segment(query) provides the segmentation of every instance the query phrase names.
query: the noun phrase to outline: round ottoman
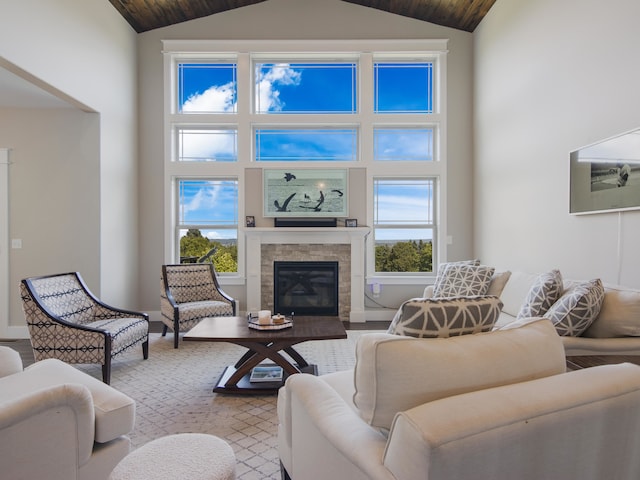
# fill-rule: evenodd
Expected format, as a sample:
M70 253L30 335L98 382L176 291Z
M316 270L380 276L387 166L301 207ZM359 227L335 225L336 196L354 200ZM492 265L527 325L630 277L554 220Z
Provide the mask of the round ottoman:
M223 440L213 435L189 433L166 436L152 441L133 451L118 463L108 479L113 480L173 480L178 479L201 480L235 480L235 456L231 447Z

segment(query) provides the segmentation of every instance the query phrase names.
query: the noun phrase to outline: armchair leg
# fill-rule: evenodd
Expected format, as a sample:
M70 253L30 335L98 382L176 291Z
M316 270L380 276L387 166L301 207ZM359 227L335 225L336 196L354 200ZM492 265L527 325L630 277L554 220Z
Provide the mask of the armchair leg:
M161 336L165 337L168 329L167 324L163 325L162 335Z
M147 339L142 345L143 357L145 360L148 359L149 351L149 343Z
M174 348L177 349L178 349L179 343L179 330L175 330L174 333Z
M108 385L110 385L111 367L111 363L110 359L102 365L103 382Z
M291 478L281 462L280 461L281 480L291 480Z

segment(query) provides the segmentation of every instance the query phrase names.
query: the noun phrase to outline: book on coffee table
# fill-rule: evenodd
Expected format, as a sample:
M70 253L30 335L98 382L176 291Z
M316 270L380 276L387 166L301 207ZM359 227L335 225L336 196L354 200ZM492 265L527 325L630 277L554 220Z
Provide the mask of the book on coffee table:
M281 382L283 378L283 368L275 365L258 365L252 369L250 378L250 382Z

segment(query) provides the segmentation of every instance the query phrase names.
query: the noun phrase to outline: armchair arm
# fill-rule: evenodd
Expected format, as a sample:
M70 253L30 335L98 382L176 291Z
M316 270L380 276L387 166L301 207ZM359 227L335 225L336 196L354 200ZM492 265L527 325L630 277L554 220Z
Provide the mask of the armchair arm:
M0 378L9 375L23 371L23 365L22 360L18 352L14 350L9 347L4 346L0 346Z
M502 478L525 480L550 479L590 479L604 478L616 472L615 477L621 479L640 479L640 459L637 454L639 444L637 433L640 426L640 367L628 364L595 367L534 380L468 393L430 402L398 414L394 420L383 462L398 480L421 478L430 480L449 479L469 479L480 480Z
M78 384L63 384L23 394L11 395L11 392L3 392L0 410L0 470L4 478L75 478L78 468L88 462L92 453L94 442L94 408L91 394L87 388Z
M308 480L333 478L366 479L380 479L389 480L393 478L382 464L382 457L386 442L386 438L380 431L367 425L349 405L325 382L314 376L306 374L298 374L288 377L285 387L290 398L291 415L280 418L281 422L290 419L291 429L293 471L288 473L293 477Z

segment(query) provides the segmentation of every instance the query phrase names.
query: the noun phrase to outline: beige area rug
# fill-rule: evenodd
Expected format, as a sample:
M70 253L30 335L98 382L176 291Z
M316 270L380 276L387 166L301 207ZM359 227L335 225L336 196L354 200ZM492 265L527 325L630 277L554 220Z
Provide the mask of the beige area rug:
M238 395L216 394L212 391L215 382L225 366L234 364L246 350L242 347L225 343L185 342L181 340L179 349L173 349L173 336L161 337L158 333L150 335L150 352L148 360L143 360L141 349L136 348L113 362L111 385L136 400L136 425L131 437L133 449L139 447L152 440L166 435L189 432L213 434L227 441L234 450L237 461L237 476L238 480L280 479L280 472L277 445L277 430L276 395ZM309 363L317 364L320 375L351 368L355 360L355 339L368 331L347 331L348 338L343 340L312 341L299 344L295 347ZM83 365L77 367L101 380L101 368L96 365Z

